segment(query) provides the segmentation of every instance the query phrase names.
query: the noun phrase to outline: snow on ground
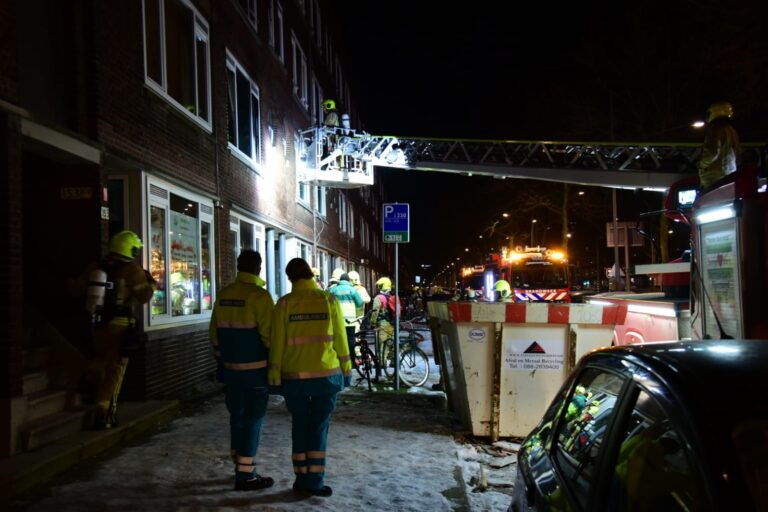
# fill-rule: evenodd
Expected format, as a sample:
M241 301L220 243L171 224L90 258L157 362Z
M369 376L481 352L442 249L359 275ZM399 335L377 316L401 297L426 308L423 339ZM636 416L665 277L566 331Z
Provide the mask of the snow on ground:
M361 384L339 395L329 434L326 483L335 490L331 498L303 498L292 493L293 476L290 455L290 417L281 397L271 397L257 460L257 471L275 478L275 486L263 491L233 492L233 466L229 456L228 415L221 395L215 396L166 425L161 431L70 472L48 488L16 501L14 509L35 511L106 510L112 511L199 510L329 511L366 509L380 511L505 511L510 503L511 484L515 479L517 445L501 442L491 446L482 440L464 437L453 428L456 423L444 409L444 393L425 388L409 389L408 393L370 392ZM438 381L436 369L428 385Z

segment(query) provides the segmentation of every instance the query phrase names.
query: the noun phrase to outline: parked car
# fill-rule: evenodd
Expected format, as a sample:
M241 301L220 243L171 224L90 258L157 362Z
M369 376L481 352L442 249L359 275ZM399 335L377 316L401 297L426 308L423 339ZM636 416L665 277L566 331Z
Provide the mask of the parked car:
M639 511L768 510L768 340L708 340L616 347L595 351L583 357L538 424L522 444L518 457L518 469L510 511L541 510L635 510Z

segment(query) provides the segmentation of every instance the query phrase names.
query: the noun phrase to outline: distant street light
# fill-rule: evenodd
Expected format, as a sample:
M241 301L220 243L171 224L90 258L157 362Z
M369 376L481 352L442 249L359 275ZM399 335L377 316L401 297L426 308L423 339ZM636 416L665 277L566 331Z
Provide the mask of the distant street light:
M705 122L700 120L696 120L698 121L693 122L691 126L694 128L701 128L705 126Z
M509 216L509 214L505 212L501 215L505 218L508 218Z
M534 228L535 224L537 221L537 219L532 219L531 224L531 229L530 242L531 246L533 246L534 240Z

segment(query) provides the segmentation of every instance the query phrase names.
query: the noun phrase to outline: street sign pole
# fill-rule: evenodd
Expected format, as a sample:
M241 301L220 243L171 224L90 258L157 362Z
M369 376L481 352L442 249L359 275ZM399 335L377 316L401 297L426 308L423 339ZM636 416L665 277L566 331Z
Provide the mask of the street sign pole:
M399 390L399 371L400 349L399 337L400 327L399 274L399 244L405 242L409 242L410 231L409 216L409 204L405 203L385 203L383 206L383 241L386 243L394 243L394 263L395 267L394 276L395 311L394 328L394 346L395 350L394 357L394 367L395 390Z
M394 375L395 383L395 390L399 392L399 361L400 359L399 354L400 350L399 343L399 328L400 324L399 317L400 312L399 293L399 263L398 259L399 247L399 243L395 243L394 250L394 259L395 271L394 275L395 281L394 285L395 293L395 357L394 361L395 367Z

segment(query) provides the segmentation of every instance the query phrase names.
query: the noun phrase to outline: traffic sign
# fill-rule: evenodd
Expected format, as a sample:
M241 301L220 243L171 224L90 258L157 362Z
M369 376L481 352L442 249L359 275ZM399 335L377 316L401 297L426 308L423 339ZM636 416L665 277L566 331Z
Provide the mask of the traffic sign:
M386 243L405 243L409 242L409 204L405 203L385 203L383 206L383 241Z

